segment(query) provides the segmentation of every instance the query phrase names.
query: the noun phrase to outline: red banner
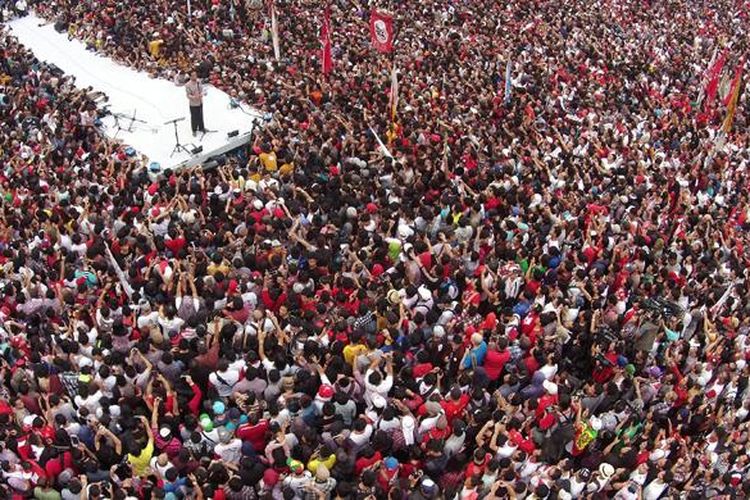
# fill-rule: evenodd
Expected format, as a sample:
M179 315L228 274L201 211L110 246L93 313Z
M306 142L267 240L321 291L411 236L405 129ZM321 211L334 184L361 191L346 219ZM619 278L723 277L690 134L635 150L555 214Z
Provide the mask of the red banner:
M727 52L725 49L709 70L707 77L707 84L705 90L705 94L704 109L708 109L713 105L718 89L720 76L727 58Z
M379 12L373 8L371 13L370 22L370 26L371 42L374 48L380 52L387 53L393 51L393 42L394 38L393 31L393 16Z
M324 18L321 30L322 58L322 73L327 76L333 69L333 63L331 49L330 17L330 9L326 8L324 12Z

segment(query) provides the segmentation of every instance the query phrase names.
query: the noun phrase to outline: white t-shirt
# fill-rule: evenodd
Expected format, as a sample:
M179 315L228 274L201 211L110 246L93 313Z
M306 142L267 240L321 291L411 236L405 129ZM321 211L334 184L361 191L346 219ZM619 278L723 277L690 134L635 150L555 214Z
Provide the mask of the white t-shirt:
M374 385L369 382L370 375L375 371L372 369L368 369L365 375L365 392L364 397L369 407L371 404L371 398L374 393L386 398L393 384L393 378L389 373L378 385Z
M76 396L74 400L76 404L79 408L85 406L91 413L95 413L99 406L99 401L103 396L102 391L97 391L97 392L84 398L79 395Z
M158 321L159 325L161 326L164 333L178 332L181 327L185 321L178 316L175 316L171 319L165 316L159 316Z
M657 500L661 495L667 487L667 484L663 482L658 478L656 478L644 488L642 496L643 500Z
M231 369L224 372L212 372L209 376L209 381L216 389L220 397L227 397L231 396L235 384L240 380L240 371L232 370Z
M242 455L241 452L242 442L239 438L234 438L225 444L221 442L215 445L214 452L221 457L222 460L233 463L238 463Z
M372 426L368 424L362 433L354 432L350 433L349 438L355 445L360 446L366 444L369 440L373 432Z
M158 311L153 311L146 314L142 314L138 316L137 321L137 325L138 329L150 328L156 325L158 321L159 317Z
M498 448L496 452L496 457L501 459L502 458L508 458L512 456L516 451L518 447L513 445L507 440L506 444Z

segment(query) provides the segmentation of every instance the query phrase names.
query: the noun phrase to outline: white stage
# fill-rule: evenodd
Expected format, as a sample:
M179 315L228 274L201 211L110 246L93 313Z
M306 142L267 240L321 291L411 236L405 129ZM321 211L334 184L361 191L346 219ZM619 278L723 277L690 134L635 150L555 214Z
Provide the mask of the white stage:
M194 165L248 142L252 132L254 118L262 119L262 113L242 106L246 110L229 108L229 95L209 85L205 85L204 106L204 121L207 129L216 131L194 138L190 126L189 108L184 88L165 80L150 78L147 74L135 71L85 48L84 44L76 40L68 40L67 34L56 33L52 24L40 25L45 22L33 14L7 24L20 42L32 51L38 59L54 64L67 74L76 77L76 87L90 87L107 95L109 108L112 113L143 120L146 124L119 117L120 126L130 130L116 130L114 115L103 118L106 135L119 139L161 165L162 169ZM175 145L174 125L164 125L167 121L182 117L186 119L177 124L180 141L190 149L190 145L203 146L203 151L196 155L179 152L170 157ZM238 136L229 139L227 133L238 130Z

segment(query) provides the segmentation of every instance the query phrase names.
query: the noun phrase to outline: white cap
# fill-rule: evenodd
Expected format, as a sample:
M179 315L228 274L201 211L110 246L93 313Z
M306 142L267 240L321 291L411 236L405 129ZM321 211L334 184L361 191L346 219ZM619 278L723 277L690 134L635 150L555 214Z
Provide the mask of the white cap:
M549 394L554 395L558 394L558 385L553 382L549 380L545 380L542 384L543 387Z
M602 421L598 418L596 416L592 416L589 422L592 428L597 431L601 430L602 426Z
M385 408L386 404L386 400L379 394L376 393L371 396L371 400L373 407L380 409L381 409Z

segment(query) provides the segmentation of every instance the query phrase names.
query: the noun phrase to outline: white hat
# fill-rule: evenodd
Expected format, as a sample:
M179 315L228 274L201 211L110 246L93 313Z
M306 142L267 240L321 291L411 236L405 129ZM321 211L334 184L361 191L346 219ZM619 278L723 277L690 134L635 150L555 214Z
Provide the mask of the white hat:
M254 209L259 210L263 209L263 205L264 206L262 201L258 199L257 199L253 201L253 205Z
M433 337L438 338L443 338L445 335L445 331L444 327L440 325L437 325L433 327Z
M399 292L395 289L392 289L388 292L387 297L389 302L394 305L399 303L401 299Z
M549 380L545 380L542 384L543 387L549 394L553 395L557 395L558 393L558 385L553 382Z
M398 236L402 239L406 239L408 238L414 234L414 232L408 225L404 224L400 224L398 227Z
M386 404L386 400L379 394L376 393L372 395L371 400L373 407L380 409L381 409L385 408Z
M532 197L531 202L529 206L530 208L534 208L542 203L542 198L541 194L537 193L535 193Z
M615 468L610 464L605 462L605 463L600 464L599 469L599 473L604 479L608 479L613 476L615 472Z
M597 431L601 430L602 426L602 421L598 418L596 416L592 416L589 422L591 427L596 431Z
M665 451L659 448L658 448L649 454L649 460L654 461L658 461L665 457L666 455Z
M418 287L418 293L420 298L425 301L430 299L432 295L430 291L430 290L423 286Z

